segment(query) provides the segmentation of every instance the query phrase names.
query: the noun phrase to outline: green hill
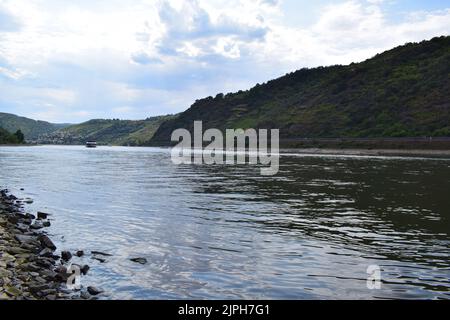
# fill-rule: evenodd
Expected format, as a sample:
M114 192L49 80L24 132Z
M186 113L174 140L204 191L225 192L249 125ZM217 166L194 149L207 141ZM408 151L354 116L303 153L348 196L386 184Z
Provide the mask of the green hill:
M129 120L105 120L101 119L91 120L87 122L71 126L61 129L49 134L42 135L37 142L45 144L67 144L76 145L83 144L90 140L97 141L98 144L109 145L128 145L132 146L148 144L161 123L165 121L170 120L173 116L160 116L137 121Z
M68 125L65 124L53 124L48 122L42 121L38 121L23 117L17 116L12 114L4 113L0 113L0 127L1 127L10 132L15 132L20 129L24 135L26 140L30 141L35 140L41 135L50 133L55 131Z
M170 136L175 129L184 128L192 131L194 120L203 120L204 129L213 128L278 128L282 138L332 138L450 136L450 37L440 37L418 43L410 43L378 55L364 62L343 66L334 66L300 70L245 91L212 97L196 101L191 108L178 116L162 124L149 143L153 145L170 145Z

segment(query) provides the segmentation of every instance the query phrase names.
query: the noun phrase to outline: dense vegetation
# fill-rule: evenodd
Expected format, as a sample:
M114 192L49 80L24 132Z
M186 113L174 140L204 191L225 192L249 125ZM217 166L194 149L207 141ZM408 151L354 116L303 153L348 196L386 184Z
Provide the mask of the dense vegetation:
M63 127L68 126L63 124L54 124L43 121L38 121L6 113L0 113L0 127L1 127L10 132L15 132L20 129L23 133L27 141L32 141L36 139L41 135L50 133L55 131Z
M212 128L278 128L283 138L324 138L393 137L450 136L450 37L440 37L418 43L410 43L378 55L364 62L345 66L320 67L313 69L302 69L261 85L257 85L249 91L240 91L236 93L223 94L196 101L189 110L162 124L154 136L150 143L154 145L165 145L170 143L170 136L174 129L185 128L192 131L194 120L202 120L205 129Z
M25 139L23 133L19 130L12 134L6 130L0 127L0 144L23 144Z
M128 145L132 146L148 144L161 123L172 118L172 116L160 116L137 121L127 120L120 120L116 119L108 120L98 119L67 127L46 135L41 136L38 143L65 144L71 144L75 145L83 144L90 140L97 141L98 144L109 145Z

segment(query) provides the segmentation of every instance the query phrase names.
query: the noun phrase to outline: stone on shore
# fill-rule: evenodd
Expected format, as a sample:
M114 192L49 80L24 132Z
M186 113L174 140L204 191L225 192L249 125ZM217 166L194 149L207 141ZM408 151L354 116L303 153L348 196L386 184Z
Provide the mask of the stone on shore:
M30 227L30 228L34 230L38 230L44 228L44 226L42 222L41 221L37 221L33 223Z
M129 259L133 262L138 263L143 265L147 264L148 260L147 262L147 259L143 258L131 258L133 259Z
M49 214L47 213L41 212L37 212L37 217L39 220L43 220L47 219Z
M86 275L90 269L91 268L87 265L84 265L80 270L83 275Z
M79 250L74 254L78 257L80 257L84 256L84 251L80 250Z
M40 237L40 241L43 246L52 250L56 250L56 246L54 244L47 235L43 235Z
M66 282L70 275L67 271L67 267L61 264L56 266L58 261L65 263L73 257L69 251L62 251L61 257L54 254L56 246L48 236L40 230L51 225L47 219L48 214L41 212L37 212L37 221L35 216L25 212L20 203L32 203L26 200L18 200L14 195L9 195L7 190L0 190L0 300L49 300L70 299L76 297L74 291L65 289L61 283ZM92 295L85 290L85 298L94 299L93 295L98 295L104 291L93 287L90 290ZM90 266L84 265L80 270L84 276L88 271ZM78 257L83 255L77 252Z
M91 254L94 255L109 256L109 257L113 255L107 253L96 251L91 251Z
M89 286L87 289L88 293L94 296L100 294L104 292L104 291L100 289L93 286Z
M72 254L68 251L63 251L62 250L61 255L62 260L67 261L65 262L70 261L71 257L72 259Z

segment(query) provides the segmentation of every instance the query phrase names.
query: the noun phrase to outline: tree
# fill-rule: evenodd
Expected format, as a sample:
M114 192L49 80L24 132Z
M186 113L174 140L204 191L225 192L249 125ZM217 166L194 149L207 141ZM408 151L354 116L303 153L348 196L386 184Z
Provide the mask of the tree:
M17 139L18 142L20 143L24 143L25 139L24 135L20 129L19 130L18 129L14 135Z

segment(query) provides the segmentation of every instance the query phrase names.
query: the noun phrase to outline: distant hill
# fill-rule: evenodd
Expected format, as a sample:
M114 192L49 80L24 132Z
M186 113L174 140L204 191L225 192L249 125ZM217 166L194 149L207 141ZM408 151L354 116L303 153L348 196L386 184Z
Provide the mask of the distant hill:
M68 125L66 124L53 124L48 122L42 121L38 121L23 117L7 113L0 113L0 127L1 127L10 132L15 132L18 130L22 131L27 141L31 141L37 139L41 135L51 133Z
M48 134L41 135L37 142L44 144L64 144L75 145L84 144L90 140L97 141L98 144L109 145L128 145L132 146L148 144L153 135L156 131L160 124L173 118L173 116L160 116L137 121L129 120L105 120L101 119L91 120L87 122L67 127Z
M184 128L192 131L194 120L203 120L204 129L213 128L225 129L230 128L279 128L282 138L345 138L445 136L450 137L450 37L446 36L418 43L410 43L378 55L364 62L343 66L334 66L300 70L245 91L212 97L196 101L188 110L161 125L150 142L153 145L169 145L171 134L175 129Z

